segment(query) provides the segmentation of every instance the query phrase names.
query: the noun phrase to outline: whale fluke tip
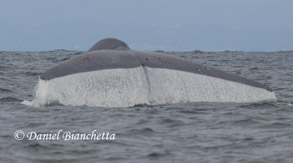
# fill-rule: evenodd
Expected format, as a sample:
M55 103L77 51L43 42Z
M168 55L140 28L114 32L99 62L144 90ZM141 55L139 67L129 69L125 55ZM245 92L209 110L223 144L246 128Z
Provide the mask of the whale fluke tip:
M114 38L105 38L107 39L103 39L99 41L91 47L88 51L103 50L128 50L130 49L126 43L118 39Z

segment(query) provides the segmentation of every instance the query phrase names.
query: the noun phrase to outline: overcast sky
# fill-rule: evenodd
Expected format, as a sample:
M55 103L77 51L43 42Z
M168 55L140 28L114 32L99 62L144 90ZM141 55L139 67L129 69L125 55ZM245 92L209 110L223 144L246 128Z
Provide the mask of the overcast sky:
M4 50L9 51L15 50L28 51L51 50L59 49L78 50L87 50L96 42L101 39L108 37L114 37L123 40L133 49L146 50L184 51L187 50L208 50L212 51L227 50L260 51L293 50L293 0L0 0L0 51Z

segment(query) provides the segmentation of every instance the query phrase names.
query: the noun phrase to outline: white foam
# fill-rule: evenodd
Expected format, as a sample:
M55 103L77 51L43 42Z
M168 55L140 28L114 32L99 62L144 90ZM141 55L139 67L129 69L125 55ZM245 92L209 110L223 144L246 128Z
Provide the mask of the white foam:
M146 104L151 105L166 104L186 102L243 102L247 103L276 99L275 94L264 89L254 87L243 84L225 80L208 76L181 71L157 68L138 67L127 69L110 69L74 74L46 81L40 79L36 87L35 98L32 102L24 101L23 104L34 106L40 106L53 103L60 103L64 105L82 106L115 107L127 107L139 104Z

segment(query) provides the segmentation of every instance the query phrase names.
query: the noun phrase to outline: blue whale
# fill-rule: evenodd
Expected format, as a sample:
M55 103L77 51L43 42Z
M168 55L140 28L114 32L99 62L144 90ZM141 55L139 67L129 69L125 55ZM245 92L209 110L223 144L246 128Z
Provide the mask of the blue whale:
M107 38L98 42L89 49L89 51L74 57L41 74L36 91L36 99L31 102L26 101L25 104L37 106L53 103L60 103L66 105L82 106L115 107L127 107L140 104L155 105L191 102L233 102L246 103L263 101L276 99L275 95L271 88L260 83L232 74L189 61L175 56L154 52L146 52L133 50L123 41L113 38Z

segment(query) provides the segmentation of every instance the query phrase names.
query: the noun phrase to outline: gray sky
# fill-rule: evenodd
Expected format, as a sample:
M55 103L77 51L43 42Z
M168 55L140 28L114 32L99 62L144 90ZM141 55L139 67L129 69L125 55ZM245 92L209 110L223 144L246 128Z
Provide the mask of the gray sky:
M23 50L35 51L44 50L66 49L73 50L87 50L96 42L101 39L108 37L115 37L124 41L133 49L146 50L164 50L168 51L201 50L209 50L213 51L224 50L264 51L287 50L293 50L293 0L0 0L0 51Z

